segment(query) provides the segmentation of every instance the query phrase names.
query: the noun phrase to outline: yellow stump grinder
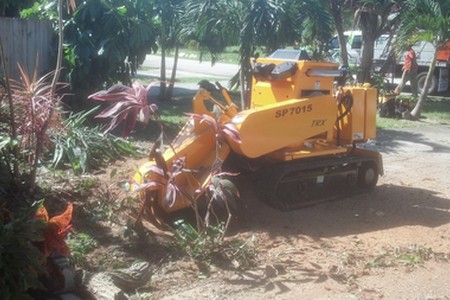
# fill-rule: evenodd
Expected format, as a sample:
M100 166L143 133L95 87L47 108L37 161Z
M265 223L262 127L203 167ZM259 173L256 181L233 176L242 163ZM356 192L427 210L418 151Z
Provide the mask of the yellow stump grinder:
M142 165L134 177L136 183L134 186L145 200L147 208L153 213L169 214L190 206L199 199L215 170L215 165L231 156L239 162L239 167L248 166L254 176L256 184L255 188L261 199L271 206L283 210L288 210L371 189L376 185L379 175L384 174L380 153L360 146L376 136L377 90L371 87L359 86L337 86L336 81L345 75L338 64L308 60L298 60L299 56L296 50L278 50L268 58L252 58L253 81L249 108L241 110L232 102L226 90L219 85L224 101L217 101L208 90L200 88L193 99L193 111L189 120L169 146L161 152L153 151L148 162ZM238 136L231 134L218 135L218 128L234 130ZM215 122L204 121L209 118Z

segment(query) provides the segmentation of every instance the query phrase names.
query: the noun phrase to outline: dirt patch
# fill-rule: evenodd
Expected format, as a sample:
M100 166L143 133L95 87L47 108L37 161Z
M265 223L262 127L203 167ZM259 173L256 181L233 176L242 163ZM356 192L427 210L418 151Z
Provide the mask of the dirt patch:
M448 285L450 245L450 125L427 125L409 129L393 130L380 130L376 141L368 145L378 149L383 155L385 175L381 177L375 190L370 193L289 212L279 212L258 201L252 184L243 177L239 183L241 198L230 231L231 235L252 243L257 253L257 263L254 267L241 271L220 268L212 265L205 266L180 257L169 247L162 245L151 235L145 239L131 240L123 237L126 220L125 215L121 222L101 223L108 236L89 257L91 265L97 269L110 268L113 262L126 264L138 259L150 261L155 270L148 288L140 292L141 299L389 299L450 299L450 289ZM126 161L118 165L123 176L131 175L134 162Z

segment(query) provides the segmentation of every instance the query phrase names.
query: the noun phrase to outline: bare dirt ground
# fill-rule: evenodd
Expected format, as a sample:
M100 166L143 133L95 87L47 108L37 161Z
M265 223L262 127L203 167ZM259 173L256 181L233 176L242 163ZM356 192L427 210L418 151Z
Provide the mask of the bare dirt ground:
M141 293L140 299L450 299L450 181L450 126L431 124L408 129L380 130L373 144L383 155L385 176L380 177L378 185L373 192L290 212L281 212L269 207L258 200L252 185L244 179L239 182L240 195L239 208L234 217L230 234L245 240L256 250L257 266L241 271L209 266L207 273L198 265L187 259L172 260L163 258L165 249L145 247L137 249L138 257L152 261L154 270L149 288ZM111 257L116 249L127 246L119 241L107 250ZM98 261L99 250L90 256Z

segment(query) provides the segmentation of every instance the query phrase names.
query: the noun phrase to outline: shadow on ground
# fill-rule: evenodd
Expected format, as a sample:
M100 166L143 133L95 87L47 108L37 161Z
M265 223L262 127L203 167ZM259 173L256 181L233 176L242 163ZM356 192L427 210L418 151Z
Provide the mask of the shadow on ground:
M240 189L244 192L240 201L240 207L237 211L236 219L233 223L232 232L267 232L271 237L302 234L310 236L314 239L351 235L410 225L417 225L429 227L436 227L450 222L450 200L438 197L436 192L417 188L385 184L377 187L374 191L369 193L288 212L282 212L272 208L259 200L254 194L253 188Z
M377 129L377 147L379 151L389 154L414 151L419 152L450 153L450 146L442 143L439 139L434 137L438 131L442 131L444 137L450 133L450 126L443 126L439 127L435 126L426 126L419 129L415 132L413 127L407 130Z

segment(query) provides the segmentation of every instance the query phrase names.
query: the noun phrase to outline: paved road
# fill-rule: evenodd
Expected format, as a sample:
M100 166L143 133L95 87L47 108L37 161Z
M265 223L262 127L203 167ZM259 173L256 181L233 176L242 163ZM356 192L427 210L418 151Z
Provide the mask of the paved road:
M229 80L238 72L239 68L237 64L217 63L212 66L210 61L199 62L198 60L179 59L177 69L177 79L188 78L201 78L212 82L219 81L222 85L226 86ZM155 78L159 78L160 74L160 68L161 60L160 56L154 55L147 55L145 60L142 66L144 70L138 70L138 75L149 76ZM197 83L193 82L194 83L176 83L176 87L183 88L194 89L198 88ZM170 70L172 69L173 63L173 58L171 57L166 59L167 78L170 78L171 74Z

